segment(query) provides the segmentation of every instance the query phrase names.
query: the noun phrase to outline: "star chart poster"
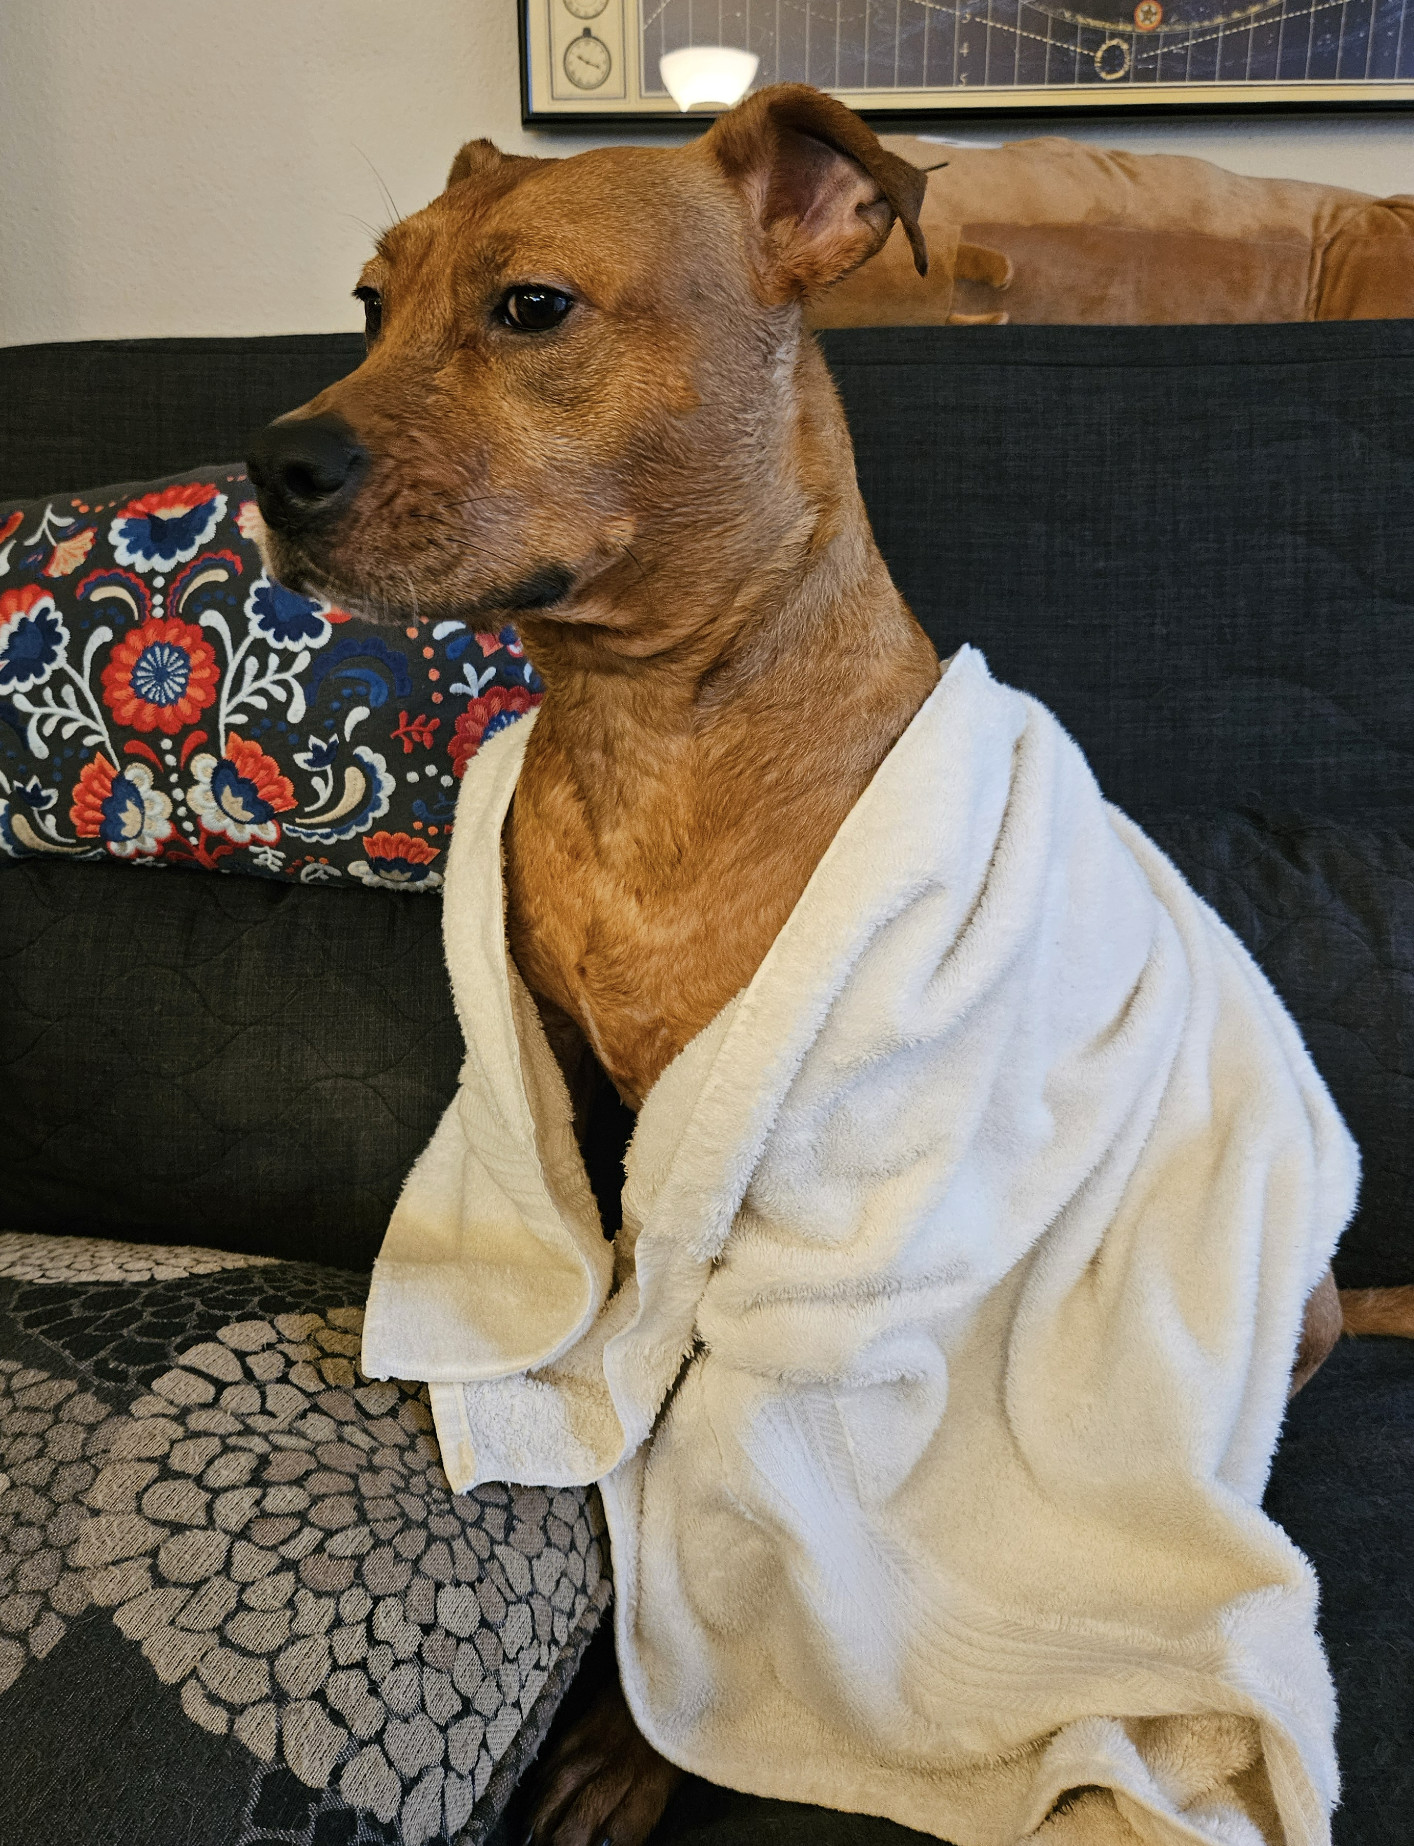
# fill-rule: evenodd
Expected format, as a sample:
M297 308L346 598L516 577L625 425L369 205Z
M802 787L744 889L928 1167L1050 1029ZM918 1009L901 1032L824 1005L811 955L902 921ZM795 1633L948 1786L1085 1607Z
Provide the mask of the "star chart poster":
M755 53L761 61L756 84L807 81L876 116L1009 110L1175 107L1382 105L1414 102L1414 0L1020 0L523 0L523 96L526 119L669 116L677 113L657 71L662 54L687 46L733 45Z

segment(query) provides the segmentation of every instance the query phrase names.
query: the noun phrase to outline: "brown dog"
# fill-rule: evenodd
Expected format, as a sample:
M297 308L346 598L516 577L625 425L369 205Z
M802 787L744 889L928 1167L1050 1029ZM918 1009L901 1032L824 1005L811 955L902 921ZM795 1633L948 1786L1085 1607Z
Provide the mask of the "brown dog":
M938 681L937 655L887 575L857 490L849 433L821 356L802 328L802 302L874 254L899 218L924 269L917 219L925 181L836 101L799 85L762 91L683 150L603 149L562 161L506 157L482 140L459 152L441 198L385 235L358 285L368 313L369 357L355 373L264 433L250 458L275 571L288 584L401 623L418 615L507 616L519 625L547 687L505 833L511 952L541 1006L584 1121L601 1071L634 1109L669 1062L753 975L846 814ZM564 1746L544 1785L533 1837L560 1846L636 1846L654 1825L677 1774L638 1737L615 1688ZM1330 1278L1312 1297L1294 1387L1311 1375L1340 1332ZM825 714L850 711L842 731Z

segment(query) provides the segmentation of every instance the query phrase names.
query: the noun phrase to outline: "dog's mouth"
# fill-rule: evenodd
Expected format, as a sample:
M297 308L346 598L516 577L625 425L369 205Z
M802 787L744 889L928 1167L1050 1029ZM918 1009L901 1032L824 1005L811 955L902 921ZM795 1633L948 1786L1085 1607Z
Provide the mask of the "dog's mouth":
M375 454L349 421L327 410L318 415L282 418L252 439L247 467L260 517L256 532L268 574L293 593L326 601L370 621L391 626L426 617L487 620L550 610L567 600L580 574L560 550L566 535L563 520L525 525L519 497L469 484L462 497L446 486L435 496L419 496L404 469Z
M385 597L371 598L360 587L311 557L298 543L274 531L262 521L256 535L266 573L284 588L297 595L325 602L348 613L369 619L394 623L399 613Z
M315 556L299 542L267 530L259 538L267 572L291 592L327 603L377 625L404 626L420 619L461 620L505 619L551 611L567 602L579 581L576 571L565 562L549 560L527 565L524 570L474 593L453 584L418 581L411 573L386 564L374 576L350 569L346 559Z

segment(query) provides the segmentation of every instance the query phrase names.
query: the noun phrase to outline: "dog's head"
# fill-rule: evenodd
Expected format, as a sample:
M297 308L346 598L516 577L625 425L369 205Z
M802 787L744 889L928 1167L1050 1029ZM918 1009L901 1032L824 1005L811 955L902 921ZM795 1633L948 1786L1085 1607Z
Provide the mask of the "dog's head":
M686 531L710 514L726 552L769 502L792 385L802 301L874 254L900 216L922 269L927 262L917 224L925 176L885 150L858 116L806 86L781 86L757 94L684 149L607 148L560 160L507 156L480 140L458 153L441 197L385 234L357 285L367 316L368 356L354 373L258 435L248 456L275 573L292 587L320 593L373 617L551 612L574 621L608 621L624 587L676 554Z

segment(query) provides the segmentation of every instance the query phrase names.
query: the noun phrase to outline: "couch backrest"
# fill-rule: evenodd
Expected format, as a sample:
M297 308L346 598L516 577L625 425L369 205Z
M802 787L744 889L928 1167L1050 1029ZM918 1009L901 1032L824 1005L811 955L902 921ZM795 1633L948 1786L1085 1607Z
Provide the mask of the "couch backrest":
M884 555L942 653L968 639L984 648L997 675L1041 696L1079 738L1109 796L1144 820L1253 949L1294 1011L1366 1155L1366 1192L1339 1266L1347 1283L1414 1282L1414 519L1414 322L1257 327L892 329L823 336L854 434L860 477ZM219 877L32 863L0 872L0 1218L15 1228L94 1230L213 1242L359 1266L371 1261L400 1179L451 1092L461 1047L441 965L435 898L257 886ZM0 495L74 487L238 456L249 426L301 401L358 360L357 340L116 343L0 352Z
M1112 799L1136 813L1244 802L1331 812L1414 805L1414 621L1414 321L1244 327L1016 327L855 329L822 336L854 430L860 478L881 546L901 586L943 652L968 639L985 650L996 673L1050 703L1082 743ZM0 351L0 497L87 486L239 457L252 429L358 363L361 340L343 336L97 343Z
M138 1241L193 1243L357 1269L370 1268L404 1176L454 1093L463 1050L440 949L441 904L433 897L280 883L262 878L32 859L0 866L0 1229L115 1236Z
M1414 322L1256 327L890 329L824 335L854 433L860 478L881 547L906 595L943 653L967 639L983 648L997 676L1038 694L1076 734L1111 799L1140 816L1175 808L1219 808L1247 802L1306 811L1407 810L1414 804L1414 344Z
M82 489L117 481L136 482L243 456L247 437L274 417L300 404L359 364L365 343L358 334L272 337L92 341L0 348L0 501Z

